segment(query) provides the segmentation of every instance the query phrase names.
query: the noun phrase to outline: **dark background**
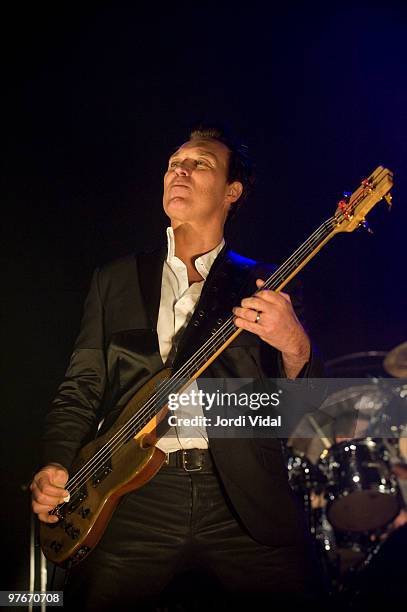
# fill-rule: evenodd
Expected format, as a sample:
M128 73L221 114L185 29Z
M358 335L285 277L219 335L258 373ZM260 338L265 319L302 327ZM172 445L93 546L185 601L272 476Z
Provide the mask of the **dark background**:
M394 206L390 215L382 203L369 216L374 235L361 231L337 236L303 272L309 328L326 361L358 351L389 350L407 339L405 275L406 209L407 9L393 2L339 3L289 3L279 8L254 0L245 4L213 2L139 3L18 3L1 18L2 149L1 202L4 253L2 259L3 348L2 437L4 483L2 493L4 549L10 574L2 589L28 588L29 500L21 488L37 465L41 422L64 371L78 327L83 301L93 268L115 257L155 245L167 223L161 210L162 178L169 152L185 140L190 123L200 118L225 121L242 136L257 164L258 188L241 213L230 236L231 246L245 256L280 263L325 219L332 215L343 190L352 191L379 163L395 171Z

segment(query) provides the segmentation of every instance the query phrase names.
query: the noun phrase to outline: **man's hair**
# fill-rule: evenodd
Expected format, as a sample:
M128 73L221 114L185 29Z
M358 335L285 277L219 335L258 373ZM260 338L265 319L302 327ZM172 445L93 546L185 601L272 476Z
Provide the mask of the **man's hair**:
M237 181L242 182L243 190L241 196L230 207L227 219L229 221L236 216L239 208L251 192L254 186L254 171L253 164L248 153L248 147L237 140L226 127L218 124L206 124L200 123L193 126L189 134L189 140L206 139L214 139L224 144L230 150L227 181L230 183Z

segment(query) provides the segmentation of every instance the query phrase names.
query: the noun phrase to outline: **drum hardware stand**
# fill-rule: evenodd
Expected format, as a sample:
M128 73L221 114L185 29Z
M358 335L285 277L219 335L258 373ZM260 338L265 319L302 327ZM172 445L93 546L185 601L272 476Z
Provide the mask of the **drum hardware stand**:
M51 590L63 590L69 573L67 569L63 582L60 578L56 586L55 582L57 566L53 563L53 567L50 580L48 583L48 566L49 562L44 555L40 546L39 533L39 521L31 509L31 500L30 503L30 530L29 553L29 581L28 590L31 592L37 591L44 592ZM27 606L27 611L33 612L33 608L41 607L41 612L46 612L47 606L45 601L40 604L31 602ZM20 486L23 491L28 491L30 483L26 483Z
M41 550L39 543L38 522L30 506L30 557L29 590L31 592L37 591L46 592L47 590L47 561ZM45 612L47 606L45 601L41 603L41 612ZM29 612L33 612L34 603L30 602L28 606Z
M344 602L349 609L353 609L355 604L358 606L358 598L360 598L362 585L358 584L358 580L362 574L362 571L367 568L380 550L383 544L383 541L378 541L367 553L365 558L353 567L349 568L341 582L338 584L337 595L344 598Z
M321 441L325 448L325 449L329 449L332 445L332 440L325 436L325 432L321 429L319 425L311 414L307 414L307 418L314 430L318 435Z

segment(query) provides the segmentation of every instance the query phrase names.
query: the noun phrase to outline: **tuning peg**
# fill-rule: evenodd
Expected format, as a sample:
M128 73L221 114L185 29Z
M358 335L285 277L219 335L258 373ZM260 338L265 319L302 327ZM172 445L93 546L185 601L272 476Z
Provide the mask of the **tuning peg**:
M359 223L359 227L361 227L366 230L369 234L373 234L373 232L368 223L366 220L367 219L361 219L363 220Z
M391 210L392 206L392 195L389 193L385 195L384 198L386 201L388 208L389 212Z
M361 184L362 188L370 190L370 191L373 190L372 182L371 178L366 178L361 181Z

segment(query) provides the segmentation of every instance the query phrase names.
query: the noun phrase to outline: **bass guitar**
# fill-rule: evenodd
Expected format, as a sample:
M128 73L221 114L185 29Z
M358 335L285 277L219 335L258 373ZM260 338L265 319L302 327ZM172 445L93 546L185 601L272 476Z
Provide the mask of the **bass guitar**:
M166 368L155 375L129 401L112 427L102 435L83 447L73 465L72 474L65 487L70 493L70 500L58 505L49 513L59 517L58 523L40 523L40 542L44 554L50 561L62 567L69 567L85 558L98 543L119 500L124 494L140 487L152 478L163 465L165 454L154 445L163 434L162 425L166 423L168 398L170 394L179 394L209 366L243 330L235 327L232 314L175 373ZM335 214L321 224L301 246L267 279L263 287L278 292L305 266L332 237L341 232L351 232L365 223L365 216L384 197L391 206L390 190L393 184L392 171L379 166L354 192L339 202Z

